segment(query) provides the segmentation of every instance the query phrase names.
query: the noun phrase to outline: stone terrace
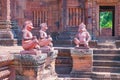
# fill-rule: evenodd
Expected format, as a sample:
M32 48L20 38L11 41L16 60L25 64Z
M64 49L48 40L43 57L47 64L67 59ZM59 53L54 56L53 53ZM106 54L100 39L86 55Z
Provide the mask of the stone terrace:
M93 60L93 71L92 78L95 80L111 80L112 79L119 80L120 76L119 67L120 67L119 62L120 59L118 58L120 57L119 53L120 49L118 48L114 49L116 48L111 49L109 48L102 48L96 49L98 48L92 48L94 49ZM44 79L42 80L92 80L88 78L73 77L75 78L72 77L72 79L69 74L59 74L61 75L57 74L59 75L57 76L52 75L44 76ZM8 53L19 53L22 49L23 51L22 46L0 46L0 55L4 55ZM60 49L60 47L55 47L56 49ZM48 73L50 72L46 70L44 74L43 72L44 75L47 71ZM114 77L112 78L110 79L110 77ZM68 47L71 48L73 47ZM67 46L66 48L68 48Z
M68 74L64 74L64 76L60 77L53 75L49 74L51 72L49 70L45 70L44 73L41 74L46 74L47 72L48 75L47 76L43 76L43 79L41 80L90 80L92 79L84 78L71 78ZM0 46L0 55L8 55L10 53L18 53L22 50L23 50L22 46ZM7 78L6 78L4 79L9 79Z

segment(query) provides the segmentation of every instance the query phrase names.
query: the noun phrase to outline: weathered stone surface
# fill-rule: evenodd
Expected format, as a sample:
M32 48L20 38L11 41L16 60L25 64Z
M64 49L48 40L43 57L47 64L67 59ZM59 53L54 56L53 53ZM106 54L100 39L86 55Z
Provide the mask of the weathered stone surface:
M78 73L79 74L85 72L92 72L93 58L93 50L91 49L71 49L71 54L73 62L73 67L72 68L71 75Z
M93 72L96 72L103 73L105 72L110 73L108 72L113 73L118 73L119 75L120 71L120 53L119 55L120 51L119 49L97 49L93 51L94 53L94 58L93 56L94 61L93 62Z
M33 50L24 50L20 51L20 54L27 54L36 55L40 55L41 53L41 51L36 49L31 49Z
M92 80L119 80L120 78L120 74L116 73L111 73L107 72L109 73L105 72L105 73L94 72L92 76Z
M14 64L16 68L17 76L18 74L20 78L23 78L23 80L40 80L42 76L42 72L44 68L44 64L46 60L47 56L46 54L35 55L25 54L15 54L15 63ZM15 78L18 80L20 79Z
M23 66L27 65L25 66L32 66L35 67L33 66L38 66L44 63L46 58L47 58L47 55L45 54L36 55L24 54L15 54L14 59L15 57L15 60L19 61L21 65L22 63Z
M70 48L64 47L62 48L57 48L58 52L58 56L57 56L56 60L55 64L56 62L55 67L56 67L55 70L56 68L56 73L61 74L70 74L72 67L72 59L70 51Z
M17 40L15 39L0 39L0 45L5 46L12 46L17 45Z
M5 62L10 61L14 60L14 58L12 54L5 53L7 54L1 54L0 57L0 62L4 62L7 61Z
M97 48L98 42L97 40L92 40L88 42L90 43L89 44L90 48Z
M120 48L120 40L116 40L115 43L116 47L119 48Z
M6 80L4 79L9 80L15 80L15 71L12 66L12 63L14 59L13 55L7 53L5 54L0 54L0 80Z
M56 74L55 69L55 62L58 52L58 50L53 50L52 52L48 52L47 55L48 56L46 60L45 66L46 70L48 67L48 70L50 66L50 70L52 75Z

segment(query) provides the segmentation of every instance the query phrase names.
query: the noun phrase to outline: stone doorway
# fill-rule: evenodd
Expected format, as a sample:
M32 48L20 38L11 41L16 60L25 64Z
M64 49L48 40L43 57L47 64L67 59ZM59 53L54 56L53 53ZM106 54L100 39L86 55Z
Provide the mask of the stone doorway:
M100 32L100 36L115 36L115 25L114 27L115 23L114 20L115 22L115 6L99 6L99 24Z

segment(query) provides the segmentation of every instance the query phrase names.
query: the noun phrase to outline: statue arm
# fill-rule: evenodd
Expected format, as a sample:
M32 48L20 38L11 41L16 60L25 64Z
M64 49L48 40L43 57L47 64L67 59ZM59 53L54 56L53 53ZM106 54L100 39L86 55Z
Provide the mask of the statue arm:
M40 39L45 39L44 33L40 31Z
M88 31L87 34L87 41L88 43L91 39L91 37Z
M25 32L23 34L23 39L28 40L33 39L33 38L32 34Z

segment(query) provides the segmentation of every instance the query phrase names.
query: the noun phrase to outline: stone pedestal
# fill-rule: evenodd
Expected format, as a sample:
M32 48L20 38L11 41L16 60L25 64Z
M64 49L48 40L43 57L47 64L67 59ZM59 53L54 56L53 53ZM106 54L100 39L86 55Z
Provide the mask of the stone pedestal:
M27 54L15 54L15 61L14 65L16 70L16 76L17 74L16 80L41 80L43 75L42 75L44 67L44 64L46 60L47 56L46 54L35 55Z
M72 68L71 75L78 74L78 75L82 73L87 73L92 72L93 58L93 50L91 49L71 49L71 54L73 62L73 67Z
M4 54L0 54L0 80L15 80L15 71L13 65L12 67L12 63L14 59L13 55L6 53Z

